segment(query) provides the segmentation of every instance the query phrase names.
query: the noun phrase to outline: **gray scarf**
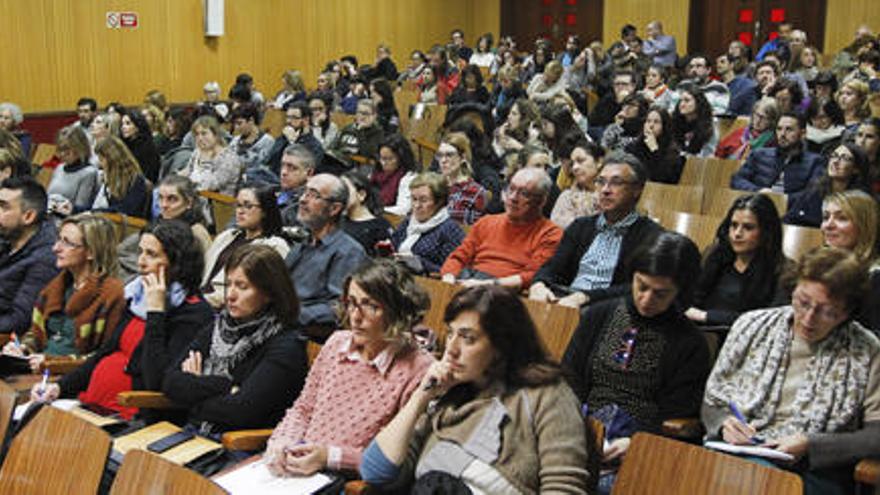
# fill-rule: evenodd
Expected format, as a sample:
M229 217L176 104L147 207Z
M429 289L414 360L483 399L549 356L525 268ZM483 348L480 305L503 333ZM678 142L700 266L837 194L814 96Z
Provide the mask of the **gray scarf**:
M209 355L205 360L203 374L211 376L220 376L231 379L231 369L246 358L249 354L282 330L281 324L277 320L274 314L268 311L263 312L253 319L242 322L235 321L225 309L216 317Z

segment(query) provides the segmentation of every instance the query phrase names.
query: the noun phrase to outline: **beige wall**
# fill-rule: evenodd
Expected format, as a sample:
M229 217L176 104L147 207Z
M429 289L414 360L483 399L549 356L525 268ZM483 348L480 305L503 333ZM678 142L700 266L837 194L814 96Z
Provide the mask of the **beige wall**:
M818 47L825 53L833 53L839 51L852 42L856 29L863 24L868 24L876 33L880 28L880 3L876 0L827 0L827 11L825 29L825 47Z
M620 28L627 23L637 26L640 36L644 36L645 26L653 20L659 20L663 25L665 33L675 37L677 45L677 50L680 55L687 53L687 38L690 4L689 0L608 0L604 2L603 27L603 43L607 46L620 38Z
M114 100L129 103L140 102L146 91L155 87L164 91L171 101L190 101L200 98L203 82L218 79L225 94L238 71L248 71L256 78L258 88L270 97L280 88L280 74L291 67L302 70L310 87L326 61L350 52L366 63L373 60L377 43L388 43L399 66L405 63L412 48L426 48L438 41L447 41L451 28L462 27L470 39L485 31L499 32L500 0L225 0L225 36L213 39L203 37L202 0L0 0L0 50L6 75L0 79L0 98L19 103L26 112L72 109L78 96L94 95L101 105ZM106 11L137 11L140 25L137 29L111 30L105 26Z

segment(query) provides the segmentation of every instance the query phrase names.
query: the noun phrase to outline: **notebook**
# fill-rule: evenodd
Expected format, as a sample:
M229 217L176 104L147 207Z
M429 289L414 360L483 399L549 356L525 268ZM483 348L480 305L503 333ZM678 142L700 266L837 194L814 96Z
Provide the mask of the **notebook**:
M273 495L310 494L315 493L328 486L334 481L331 477L321 473L317 473L310 476L282 477L276 477L270 473L263 458L247 464L212 479L232 495L260 493L262 495Z
M720 441L709 441L704 444L706 448L739 455L747 455L761 457L769 459L784 461L794 461L794 457L790 454L770 448L758 446L740 445L735 445Z

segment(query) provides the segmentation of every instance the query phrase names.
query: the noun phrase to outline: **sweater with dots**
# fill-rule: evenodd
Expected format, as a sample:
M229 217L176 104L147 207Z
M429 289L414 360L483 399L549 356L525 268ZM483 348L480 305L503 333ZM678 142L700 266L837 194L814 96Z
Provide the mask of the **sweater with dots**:
M304 389L271 436L268 446L292 447L299 443L325 445L328 449L328 468L340 470L357 470L362 452L373 438L396 414L415 390L434 358L422 350L407 349L392 355L381 354L371 362L353 359L351 349L351 331L336 331L326 342L309 372Z

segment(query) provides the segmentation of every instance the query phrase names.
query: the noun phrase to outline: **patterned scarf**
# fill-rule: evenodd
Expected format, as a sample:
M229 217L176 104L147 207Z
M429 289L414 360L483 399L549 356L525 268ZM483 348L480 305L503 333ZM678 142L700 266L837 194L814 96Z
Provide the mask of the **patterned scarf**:
M204 374L211 376L222 376L231 379L231 369L246 358L251 351L258 348L275 335L280 332L282 328L275 315L267 310L262 312L252 319L243 322L237 321L231 317L225 308L216 318L209 355L204 362Z
M411 253L413 247L424 234L432 230L444 222L450 217L447 208L441 208L434 215L423 223L418 221L414 215L410 215L406 232L406 237L397 250L401 253Z
M705 404L726 409L730 401L734 402L762 435L769 438L777 438L798 433L834 432L850 428L857 422L866 391L872 350L877 344L870 342L870 334L855 321L849 320L833 330L827 338L817 344L791 409L796 412L786 423L774 425L774 419L780 400L788 366L792 339L793 310L790 306L749 312L735 323L717 360L706 386Z

